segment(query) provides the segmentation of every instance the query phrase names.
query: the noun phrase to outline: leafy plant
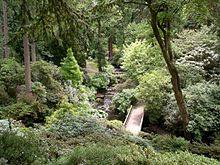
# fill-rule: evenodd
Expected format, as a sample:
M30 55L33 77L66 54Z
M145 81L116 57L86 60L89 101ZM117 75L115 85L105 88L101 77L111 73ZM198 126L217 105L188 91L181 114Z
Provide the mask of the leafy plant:
M67 56L63 61L61 64L61 72L66 80L71 80L74 87L75 85L75 87L81 84L83 80L83 74L80 70L80 68L73 54L72 49L68 49L67 52Z
M73 152L70 156L68 159L68 157L61 160L59 164L64 164L68 165L73 164L80 164L82 163L90 165L95 164L105 165L108 164L135 164L144 164L145 160L145 158L139 147L134 145L116 146L112 146L100 143L96 143L98 144L89 144L85 146L79 146L75 148Z
M219 128L220 128L219 124L219 119L220 115L219 110L220 110L219 105L220 105L219 98L220 98L219 93L219 85L212 83L205 82L203 83L198 83L185 89L184 94L185 92L186 104L187 108L189 112L189 115L190 119L188 127L188 131L192 133L193 136L192 136L195 140L200 141L204 138L206 137L207 138L206 134L208 134L212 136L214 132L219 132ZM170 102L166 107L166 113L165 117L166 121L166 124L171 126L172 129L175 129L179 120L179 114L176 105L175 101L174 96L170 97Z
M126 72L128 77L133 79L136 82L138 82L138 77L151 70L153 70L159 67L160 69L162 66L166 66L164 64L163 58L158 47L157 46L153 46L149 44L146 43L146 41L137 41L124 48L124 54L123 58L122 67Z
M10 165L17 164L28 165L34 163L43 163L43 160L45 160L45 153L43 152L39 142L34 135L30 135L20 136L15 133L9 132L4 132L0 134L0 156L1 160L2 158Z
M206 164L218 165L219 163L220 162L214 159L207 158L203 156L196 155L186 151L178 151L180 152L171 153L173 152L159 153L154 153L150 155L149 156L147 163L147 164L151 164L170 165L174 165L179 164L177 165L192 164L208 165Z
M110 80L108 74L104 72L100 72L102 73L99 73L92 77L90 82L90 86L91 86L97 89L98 90L102 91L107 89L108 85L110 84Z
M33 123L37 122L37 123L46 121L45 120L45 117L50 114L50 109L49 111L48 107L43 104L39 103L41 102L34 101L30 103L25 102L22 100L18 100L17 102L7 106L3 108L3 111L4 117L8 118L6 117L12 118L16 120L20 120L27 126L33 126Z
M51 63L49 63L45 61L38 61L34 63L33 63L31 67L32 73L32 81L34 82L33 85L34 90L41 90L42 97L44 95L45 95L44 87L42 86L45 86L46 94L47 105L51 107L54 107L65 98L62 85L61 84L62 76L58 67L55 65ZM39 84L40 82L41 84L41 85Z
M121 92L117 94L113 97L113 102L114 106L118 112L122 114L126 114L127 112L127 111L132 104L133 103L136 101L135 95L136 91L135 89L123 89L122 92Z
M18 85L22 85L24 82L24 70L20 64L13 59L9 58L11 59L3 60L0 64L0 81L2 86L3 84L5 92L11 97L17 96L16 95L16 88Z
M143 75L144 76L139 77L139 84L137 88L137 92L136 97L139 99L143 100L145 104L145 108L149 115L149 119L150 123L154 123L158 121L161 117L163 114L163 106L166 105L167 95L167 94L170 90L169 82L169 78L165 70L154 70L150 72Z
M178 138L174 136L166 135L159 136L159 135L152 139L153 148L154 146L155 150L159 151L159 152L163 151L168 152L185 151L187 150L189 146L189 142L185 140L186 139L180 137Z

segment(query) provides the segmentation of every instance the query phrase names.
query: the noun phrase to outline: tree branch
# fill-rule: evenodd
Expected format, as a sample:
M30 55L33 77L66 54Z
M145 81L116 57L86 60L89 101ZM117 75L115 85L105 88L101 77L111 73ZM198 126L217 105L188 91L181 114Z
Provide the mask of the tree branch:
M150 4L146 3L148 2L144 3L132 1L125 1L122 3L128 4L132 4L141 5L148 6Z

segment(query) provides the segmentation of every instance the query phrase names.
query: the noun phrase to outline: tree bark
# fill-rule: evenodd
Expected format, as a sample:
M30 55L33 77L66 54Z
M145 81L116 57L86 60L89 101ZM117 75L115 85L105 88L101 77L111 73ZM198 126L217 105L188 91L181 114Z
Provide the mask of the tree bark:
M171 81L175 97L180 113L182 119L183 125L184 136L187 138L187 126L189 122L189 116L187 111L186 108L183 95L182 93L178 71L175 65L175 63L173 57L171 44L170 37L171 30L170 29L170 23L168 20L166 29L164 29L158 24L157 15L156 11L155 11L150 7L149 7L151 15L151 26L153 30L153 32L156 38L161 50L167 66L169 72L171 76ZM161 29L163 33L163 37L161 36L159 28L160 29Z
M3 58L7 59L9 56L9 51L8 42L9 38L8 33L8 0L3 0Z
M98 50L97 54L98 66L98 68L100 72L104 70L102 69L104 62L105 58L103 54L101 43L101 21L99 20L97 20L98 26L98 30L97 28L98 32L97 45L97 52Z
M25 82L26 90L28 93L31 92L31 75L30 60L30 55L29 40L27 32L24 36L23 41L24 53L24 57L25 73Z
M113 38L111 34L108 40L108 59L111 60L113 59Z
M32 43L31 44L31 60L34 64L36 61L36 43L34 42Z

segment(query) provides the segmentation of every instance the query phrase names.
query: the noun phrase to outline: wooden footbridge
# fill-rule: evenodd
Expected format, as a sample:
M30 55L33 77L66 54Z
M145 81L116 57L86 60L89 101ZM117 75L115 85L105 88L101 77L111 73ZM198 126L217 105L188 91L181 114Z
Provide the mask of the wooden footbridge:
M135 135L138 135L141 130L143 122L144 116L144 105L139 105L135 106L131 106L129 110L128 109L128 113L124 122L124 126L127 131Z

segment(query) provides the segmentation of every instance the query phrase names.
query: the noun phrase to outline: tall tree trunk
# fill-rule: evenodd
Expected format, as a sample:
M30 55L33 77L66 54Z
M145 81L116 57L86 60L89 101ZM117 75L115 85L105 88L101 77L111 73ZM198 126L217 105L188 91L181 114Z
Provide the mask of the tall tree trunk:
M8 32L8 0L3 0L3 58L7 58L6 59L9 57L9 53L8 40L9 39Z
M27 32L24 36L23 40L24 56L25 73L25 82L26 90L28 93L31 92L31 75L30 60L30 55L29 40Z
M34 64L36 61L36 43L33 41L31 44L31 60Z
M176 69L175 63L173 57L171 45L170 36L171 31L170 28L170 24L169 19L166 23L167 29L163 29L163 28L158 22L157 17L157 13L150 7L149 7L151 15L151 26L153 30L153 32L157 40L160 47L167 66L168 68L168 70L171 76L171 80L174 93L175 97L180 113L182 119L184 132L184 135L187 139L187 126L189 122L189 117L185 104L184 99L181 88L180 80L177 68ZM163 33L163 39L162 37L159 30L160 28Z
M101 72L103 70L102 68L104 64L105 60L105 55L104 57L101 43L101 21L99 20L97 20L98 26L98 30L97 28L98 32L97 45L97 52L98 50L97 54L98 66L99 71Z
M113 38L111 34L108 40L108 59L111 60L113 59Z

